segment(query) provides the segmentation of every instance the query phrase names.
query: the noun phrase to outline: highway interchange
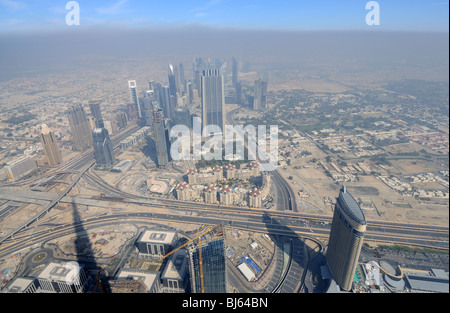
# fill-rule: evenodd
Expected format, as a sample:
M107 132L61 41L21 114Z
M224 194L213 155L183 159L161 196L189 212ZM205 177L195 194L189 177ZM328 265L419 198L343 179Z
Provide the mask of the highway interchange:
M65 188L60 194L54 194L51 202L47 196L44 200L32 192L20 198L24 202L43 201L47 203L39 213L0 239L0 260L18 251L77 231L80 227L86 230L102 226L127 223L166 222L176 222L211 225L221 224L225 227L270 234L277 241L276 258L277 264L276 269L277 273L263 292L299 292L305 276L303 260L305 256L299 252L304 240L309 240L317 244L318 252L323 250L330 231L331 217L298 212L295 196L289 185L277 171L272 172L272 181L276 190L277 210L252 209L245 207L226 207L194 202L185 202L157 197L143 197L121 191L105 182L91 169L95 162L91 149L51 170L41 177L18 183L25 186L43 179L57 176L58 181L65 181ZM125 209L130 202L143 208L140 212L113 211L104 215L93 217L67 224L40 224L34 228L33 223L44 217L46 213L59 203L86 201L86 197L68 197L70 191L82 178L93 187L110 196L96 197L97 202L104 202L105 206L112 201ZM380 244L390 244L414 246L419 248L426 247L448 251L448 227L437 227L422 225L369 220L365 240ZM250 291L236 271L230 271L229 280L242 292ZM114 146L117 147L119 142L138 129L134 126L112 138ZM0 188L0 199L11 200L13 193L4 188ZM283 252L285 256L288 250L289 263L283 263Z

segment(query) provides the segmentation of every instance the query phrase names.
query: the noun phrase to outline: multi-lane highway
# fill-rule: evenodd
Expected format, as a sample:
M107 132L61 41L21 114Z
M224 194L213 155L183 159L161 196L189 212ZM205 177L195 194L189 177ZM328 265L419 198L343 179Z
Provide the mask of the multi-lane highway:
M277 171L271 172L277 199L277 210L266 210L243 207L227 207L195 202L185 202L157 197L144 197L121 191L107 183L92 170L94 159L91 149L51 170L39 179L46 179L56 176L61 180L69 181L63 192L56 194L40 192L15 193L10 189L0 189L0 199L33 203L45 203L44 208L37 216L31 218L25 223L0 239L0 258L19 250L74 232L80 227L87 229L116 224L129 223L145 223L151 221L162 223L169 221L174 222L215 225L220 224L232 228L271 234L280 238L280 242L293 242L300 238L313 240L323 249L322 241L327 241L330 231L331 217L298 212L294 194L290 186ZM448 251L448 227L438 227L426 225L388 222L369 219L365 239L369 241L384 244L395 244L434 248ZM44 221L32 225L57 203L75 203L92 205L93 201L101 207L108 207L112 201L115 207L126 209L122 210L111 210L110 213L67 224L56 224ZM68 197L68 193L82 177L85 182L110 197L97 197L91 199L87 196ZM284 278L295 277L287 273L299 275L299 269L291 266L300 262L288 262ZM138 128L134 127L112 138L115 147L123 139ZM294 246L284 245L277 246L276 253L288 258L299 257L294 254L287 254L283 249ZM276 291L288 288L283 279L276 282ZM126 210L130 203L143 209ZM288 289L295 291L298 286L292 286ZM30 184L31 180L24 183Z

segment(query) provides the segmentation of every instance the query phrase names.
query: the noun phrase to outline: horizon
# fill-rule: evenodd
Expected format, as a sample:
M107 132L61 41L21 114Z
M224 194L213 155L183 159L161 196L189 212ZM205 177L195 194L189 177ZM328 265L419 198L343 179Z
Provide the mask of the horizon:
M366 7L370 1L354 0L334 1L324 0L311 2L305 1L279 1L275 2L263 0L257 1L250 0L244 1L226 0L188 1L173 0L166 2L156 2L150 3L140 0L94 1L76 1L79 6L79 25L67 26L66 17L71 10L65 8L69 1L44 0L37 3L32 1L0 0L0 33L13 34L28 32L52 32L65 29L123 29L136 30L143 29L150 30L179 29L196 27L209 28L216 30L263 31L352 31L356 30L442 32L448 33L449 20L448 15L449 1L428 1L424 0L414 1L398 0L394 2L376 1L379 5L380 25L368 25L365 17L372 11Z

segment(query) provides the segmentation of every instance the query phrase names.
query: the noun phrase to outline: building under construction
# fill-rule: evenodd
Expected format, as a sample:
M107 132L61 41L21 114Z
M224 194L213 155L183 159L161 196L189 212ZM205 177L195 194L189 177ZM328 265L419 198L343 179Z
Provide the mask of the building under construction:
M188 250L189 266L191 282L191 292L196 293L226 293L226 267L225 250L224 235L222 227L217 227L207 232L196 240L191 242L188 246Z

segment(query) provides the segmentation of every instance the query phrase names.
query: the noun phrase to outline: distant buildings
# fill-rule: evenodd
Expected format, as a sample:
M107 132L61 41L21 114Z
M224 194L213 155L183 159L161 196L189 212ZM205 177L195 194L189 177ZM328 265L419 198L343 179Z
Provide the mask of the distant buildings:
M366 229L366 220L363 212L356 201L348 191L344 185L340 191L337 200L332 221L331 229L328 246L326 254L328 268L336 282L343 290L351 290L353 281L358 264L359 257Z
M20 178L30 173L37 168L37 164L36 161L33 156L30 156L24 155L12 161L7 163L4 167L7 177L11 180L19 179Z
M141 109L138 92L136 82L135 80L130 80L128 81L128 85L129 87L131 100L135 107L137 112L137 117L142 117Z
M74 105L67 111L69 123L73 141L73 149L77 151L83 151L93 145L93 138L91 133L92 129L91 128L85 112L81 105Z
M58 164L62 162L62 157L61 152L55 137L53 133L46 124L42 124L42 129L40 134L40 138L44 153L46 158L49 165L54 165Z

